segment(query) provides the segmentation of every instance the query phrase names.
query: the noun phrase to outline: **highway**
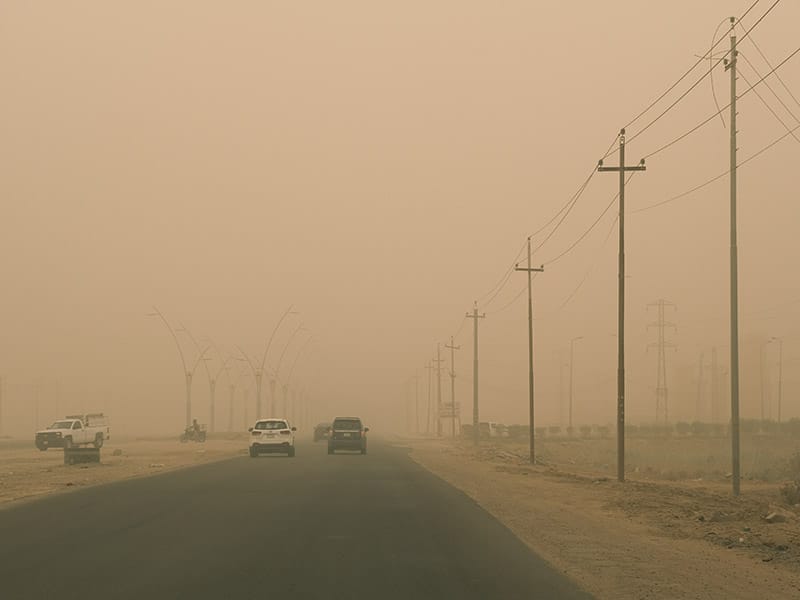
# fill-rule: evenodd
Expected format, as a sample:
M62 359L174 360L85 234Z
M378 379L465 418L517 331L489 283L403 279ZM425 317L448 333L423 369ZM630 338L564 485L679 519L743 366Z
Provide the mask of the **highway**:
M202 466L70 492L0 510L0 597L7 599L156 599L198 598L221 599L279 598L320 599L574 599L590 597L535 555L506 528L466 496L416 464L405 449L372 439L369 454L327 454L325 444L298 443L296 458L273 455L251 459L246 455Z

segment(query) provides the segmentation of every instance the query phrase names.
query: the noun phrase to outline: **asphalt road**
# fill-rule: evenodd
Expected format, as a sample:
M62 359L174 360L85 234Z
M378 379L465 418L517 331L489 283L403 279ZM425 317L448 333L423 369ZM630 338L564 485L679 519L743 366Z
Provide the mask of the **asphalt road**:
M529 550L512 533L463 494L415 464L405 450L372 440L369 454L327 454L324 444L299 443L295 459L280 456L242 457L165 474L79 490L0 511L0 599L156 599L201 598L218 599L283 598L356 599L567 599L588 597Z

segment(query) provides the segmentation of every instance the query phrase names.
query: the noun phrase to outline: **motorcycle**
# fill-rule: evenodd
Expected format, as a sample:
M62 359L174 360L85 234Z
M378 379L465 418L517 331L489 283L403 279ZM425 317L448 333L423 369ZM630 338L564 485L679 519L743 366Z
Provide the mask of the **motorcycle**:
M180 436L180 443L186 443L190 441L195 442L199 442L201 443L206 441L206 431L204 427L197 429L192 426L190 426L185 429L184 433Z

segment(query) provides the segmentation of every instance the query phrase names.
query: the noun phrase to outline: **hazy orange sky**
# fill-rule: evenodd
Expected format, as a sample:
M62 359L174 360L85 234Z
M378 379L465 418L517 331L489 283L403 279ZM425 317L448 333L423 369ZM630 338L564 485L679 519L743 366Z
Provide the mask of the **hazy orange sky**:
M462 317L476 299L488 316L481 324L482 416L495 421L524 422L527 414L527 327L524 297L509 305L526 283L519 273L489 303L487 294L513 263L527 236L546 223L578 188L624 125L709 49L716 28L729 16L743 14L752 0L660 3L608 2L366 2L56 1L6 0L0 8L0 192L6 209L0 224L3 292L0 373L6 381L6 428L26 434L34 427L31 404L38 384L42 425L59 411L106 408L122 431L152 425L169 432L183 424L183 380L177 353L163 324L145 316L156 304L175 325L181 320L197 337L209 336L227 352L260 353L278 317L290 303L301 313L281 329L267 361L273 367L293 327L301 320L314 337L292 383L307 390L319 417L356 411L385 426L403 420L404 382L457 332L457 391L466 413L471 411L471 330ZM728 170L728 113L647 162L648 171L632 179L627 195L629 418L638 422L654 417L655 362L647 303L662 297L677 303L675 351L667 354L677 418L692 418L694 383L676 378L716 345L728 364L728 178L653 211L632 212L685 191ZM576 335L576 408L583 421L610 422L615 410L616 235L614 210L565 258L550 263L588 228L616 193L617 176L597 174L565 222L532 259L547 268L535 281L538 416L544 424L559 422L559 370ZM758 345L771 336L784 336L784 416L798 416L800 341L796 180L799 143L790 136L742 168L739 177L743 414L757 416ZM716 111L709 79L628 147L628 162L635 162ZM773 66L796 49L800 4L784 0L751 33ZM740 161L746 159L787 131L752 92L739 102ZM784 83L800 99L800 55L779 69ZM199 372L194 387L197 416L208 421L208 386ZM729 103L728 76L718 69L713 80L720 105ZM762 75L769 70L752 43L743 40L741 50ZM760 93L790 127L799 124L762 85ZM796 116L800 109L775 78L768 80ZM742 60L740 90L760 77ZM766 348L768 379L774 381L777 346ZM747 28L773 4L764 0L742 23ZM631 136L669 104L664 103L628 129ZM219 391L220 412L228 392ZM700 77L699 69L679 89Z

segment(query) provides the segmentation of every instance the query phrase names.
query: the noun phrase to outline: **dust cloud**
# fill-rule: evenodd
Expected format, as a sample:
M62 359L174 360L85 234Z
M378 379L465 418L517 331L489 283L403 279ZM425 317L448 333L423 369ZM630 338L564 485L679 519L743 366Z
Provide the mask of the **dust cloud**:
M242 431L256 415L256 382L246 356L258 367L276 324L291 305L264 359L262 402L270 413L270 380L276 368L276 409L307 427L338 414L359 414L377 432L410 427L416 375L422 407L427 400L426 362L455 335L456 400L471 413L472 324L463 319L475 300L488 317L480 323L481 419L509 424L527 423L527 317L522 273L504 274L519 258L526 237L547 224L578 189L625 125L710 47L716 25L730 14L740 15L751 2L672 2L668 11L648 4L417 2L222 3L207 1L111 3L94 0L72 3L8 0L0 5L0 194L6 207L0 228L3 292L0 374L3 379L2 434L24 438L64 414L104 410L119 434L177 434L184 425L185 379L175 341L152 307L163 312L193 373L192 416L210 424L210 379L216 380L215 429ZM654 423L657 364L657 311L647 305L665 298L678 308L667 310L666 357L670 421L728 421L728 178L646 211L727 171L729 125L726 111L691 136L647 160L647 172L635 175L627 188L628 420L643 425ZM617 178L598 173L552 236L534 254L532 263L546 268L534 281L538 423L564 427L568 418L570 343L573 338L572 390L575 425L613 425L616 399L616 207L599 217L616 192ZM797 261L796 140L789 137L741 168L739 178L742 417L776 419L780 386L782 419L800 418L797 375L800 284L793 274ZM637 162L716 111L728 103L728 80L721 68L685 99L628 145L628 161ZM752 93L739 101L739 152L744 161L787 131ZM792 51L800 6L785 2L751 34L774 66ZM787 89L800 91L800 67L795 59L779 70ZM770 70L754 46L743 40L742 53L762 75ZM443 349L442 394L450 396L450 354ZM761 96L791 126L797 125L767 89ZM796 116L800 110L775 79L772 86ZM745 61L740 89L759 79ZM630 127L635 135L660 109Z

